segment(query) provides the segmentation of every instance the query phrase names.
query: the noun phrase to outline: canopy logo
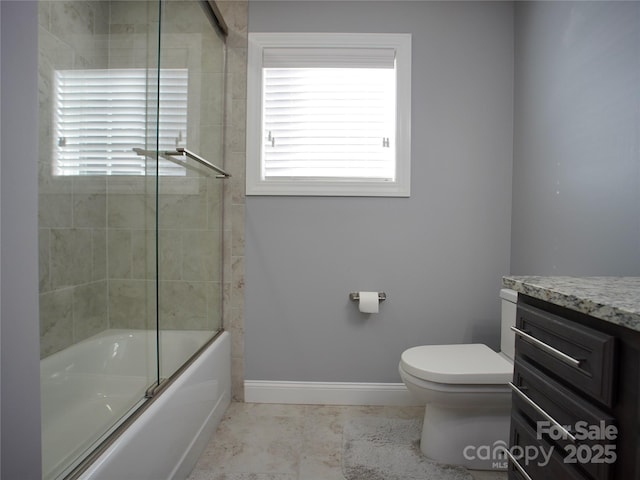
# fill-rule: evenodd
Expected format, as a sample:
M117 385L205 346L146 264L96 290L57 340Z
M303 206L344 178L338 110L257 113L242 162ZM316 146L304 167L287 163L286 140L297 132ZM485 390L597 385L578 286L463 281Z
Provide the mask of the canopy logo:
M538 466L544 467L548 464L553 452L553 447L551 446L546 449L542 446L534 445L521 446L515 445L509 448L506 442L502 440L498 440L491 445L482 445L478 446L470 445L466 446L463 450L463 455L466 460L476 460L491 461L492 468L499 469L506 469L508 465L507 450L519 463L527 465L536 461Z

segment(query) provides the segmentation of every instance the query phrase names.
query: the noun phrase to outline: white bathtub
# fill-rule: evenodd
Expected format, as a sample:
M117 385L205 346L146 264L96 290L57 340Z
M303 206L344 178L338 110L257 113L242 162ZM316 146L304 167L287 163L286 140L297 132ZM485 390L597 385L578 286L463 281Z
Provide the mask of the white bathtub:
M108 330L41 361L43 445L43 477L54 478L63 472L62 466L86 449L86 443L98 440L94 432L104 430L105 426L114 424L120 416L120 410L126 409L133 390L142 399L149 382L147 371L155 372L155 332L132 330ZM230 402L230 335L224 332L174 381L138 417L89 467L79 478L86 479L132 479L139 480L182 479L187 477ZM207 333L196 331L169 331L161 334L161 353L162 371L176 371L207 339Z

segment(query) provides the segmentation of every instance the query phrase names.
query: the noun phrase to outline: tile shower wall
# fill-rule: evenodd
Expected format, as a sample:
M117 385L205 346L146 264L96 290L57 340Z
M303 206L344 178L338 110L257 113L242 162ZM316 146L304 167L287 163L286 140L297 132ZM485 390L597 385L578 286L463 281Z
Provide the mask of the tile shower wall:
M107 328L144 328L155 323L155 270L154 243L155 208L152 201L155 187L141 178L64 178L51 176L51 90L53 69L123 67L138 66L146 57L149 46L148 31L149 2L40 2L40 220L40 292L41 356L46 356ZM225 107L225 125L217 125L200 117L198 128L189 130L190 148L221 137L226 129L225 166L234 175L230 181L188 179L164 180L161 185L160 213L162 220L160 234L160 305L163 328L212 328L213 312L220 312L217 292L223 288L224 315L223 324L234 340L233 351L234 398L242 399L244 247L244 146L246 90L246 1L218 3L229 28L226 99L210 105L219 112ZM162 59L175 67L194 59L199 47L195 41L188 43L189 55L185 55L183 38L173 31L162 46L170 49ZM211 57L201 57L200 81L218 81L220 73L207 67L216 63ZM211 213L219 206L220 188L224 188L225 204L223 232ZM190 117L200 107L199 103L190 106ZM219 266L220 252L224 247L223 264ZM222 269L225 281L223 286L219 274Z
M246 90L248 5L247 0L230 1L222 0L217 2L229 30L227 42L227 88L225 117L226 129L225 154L225 166L234 175L225 185L225 235L224 270L225 286L223 327L229 331L232 339L232 395L235 401L244 400L244 285L245 225L244 221L245 203L245 174Z
M106 221L107 213L106 180L98 177L86 178L56 177L52 175L52 152L54 141L52 128L53 106L53 74L56 69L107 68L108 59L107 37L109 12L106 2L59 2L41 1L39 5L39 181L39 236L41 356L46 356L108 327L107 302L107 238Z

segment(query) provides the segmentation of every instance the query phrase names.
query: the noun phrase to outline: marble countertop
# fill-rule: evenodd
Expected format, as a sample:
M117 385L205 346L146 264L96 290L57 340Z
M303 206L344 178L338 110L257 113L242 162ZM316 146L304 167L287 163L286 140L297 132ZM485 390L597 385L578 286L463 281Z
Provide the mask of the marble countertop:
M532 297L587 314L599 319L635 330L640 332L640 277L578 277L556 276L504 276L503 281L503 286Z

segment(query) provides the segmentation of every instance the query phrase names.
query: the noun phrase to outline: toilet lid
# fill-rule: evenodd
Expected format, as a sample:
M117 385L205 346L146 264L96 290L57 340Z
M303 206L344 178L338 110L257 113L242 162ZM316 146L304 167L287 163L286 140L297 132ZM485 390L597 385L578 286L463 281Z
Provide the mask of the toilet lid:
M401 359L401 366L407 373L424 380L440 383L461 384L505 384L512 380L513 370L513 364L502 356L483 344L462 344L458 345L433 345L413 347L403 352Z

